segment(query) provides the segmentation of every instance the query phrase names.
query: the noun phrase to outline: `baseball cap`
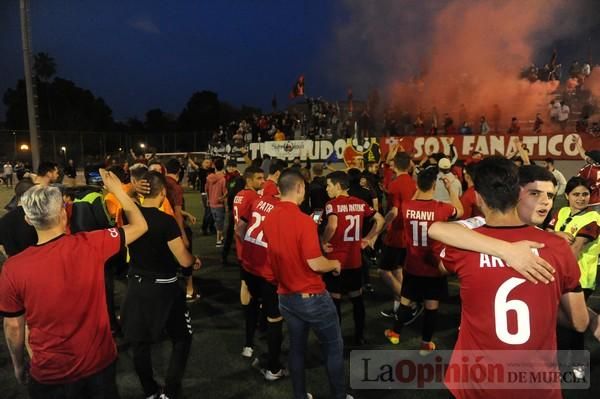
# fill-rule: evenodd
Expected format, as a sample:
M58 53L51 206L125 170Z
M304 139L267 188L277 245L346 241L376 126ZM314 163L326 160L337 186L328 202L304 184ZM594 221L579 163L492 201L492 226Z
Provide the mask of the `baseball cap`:
M438 164L438 168L441 169L447 170L451 169L451 163L449 159L447 158L443 158L439 160Z
M585 153L586 156L590 158L595 162L593 163L600 163L600 150L593 150Z

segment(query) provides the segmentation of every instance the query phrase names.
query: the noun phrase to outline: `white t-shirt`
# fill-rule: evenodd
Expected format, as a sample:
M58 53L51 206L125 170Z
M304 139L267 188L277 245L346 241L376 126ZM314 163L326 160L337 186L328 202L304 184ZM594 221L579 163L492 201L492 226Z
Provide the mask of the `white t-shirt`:
M558 120L560 121L564 121L568 120L570 111L570 109L566 104L561 107L560 112L558 116Z

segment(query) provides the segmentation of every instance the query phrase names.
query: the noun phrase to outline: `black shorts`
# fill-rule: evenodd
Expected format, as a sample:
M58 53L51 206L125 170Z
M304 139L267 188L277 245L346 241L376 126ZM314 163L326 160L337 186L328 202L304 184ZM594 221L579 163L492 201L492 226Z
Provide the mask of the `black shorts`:
M446 297L448 289L446 277L430 277L418 276L408 273L404 269L401 296L412 301L435 300L440 300Z
M406 257L406 248L400 248L383 245L381 256L379 264L379 269L389 271L393 271L402 268Z
M128 287L121 313L122 329L127 342L155 342L160 341L165 331L172 340L184 340L192 335L191 322L185 299L185 292L177 282L167 283L155 283L153 278L140 279L130 276L128 282Z
M323 275L323 279L326 285L327 291L337 294L346 294L350 292L361 290L363 283L363 273L361 267L356 269L346 269L341 271L340 275L334 276L331 272Z
M281 317L279 309L279 305L277 291L277 286L269 282L262 277L253 274L243 269L242 270L242 279L246 284L251 297L260 300L264 311L267 317L274 319Z

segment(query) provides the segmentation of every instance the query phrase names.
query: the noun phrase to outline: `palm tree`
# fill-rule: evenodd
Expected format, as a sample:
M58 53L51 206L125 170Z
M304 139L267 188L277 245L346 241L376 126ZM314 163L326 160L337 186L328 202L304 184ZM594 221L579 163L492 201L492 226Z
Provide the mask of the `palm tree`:
M34 72L36 77L43 81L47 81L56 74L56 64L54 59L47 53L41 52L34 55Z

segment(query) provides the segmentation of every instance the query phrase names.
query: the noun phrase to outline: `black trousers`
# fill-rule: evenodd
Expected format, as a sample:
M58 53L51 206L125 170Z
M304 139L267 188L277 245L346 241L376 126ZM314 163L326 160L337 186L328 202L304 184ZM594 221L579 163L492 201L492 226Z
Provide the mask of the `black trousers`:
M207 234L208 232L215 233L216 231L213 215L208 206L206 195L202 195L202 201L203 205L204 213L202 224L202 229L203 233Z
M113 363L97 373L74 382L66 384L46 384L38 382L31 377L28 384L28 391L31 399L104 399L120 398L117 388L116 381L116 362Z

